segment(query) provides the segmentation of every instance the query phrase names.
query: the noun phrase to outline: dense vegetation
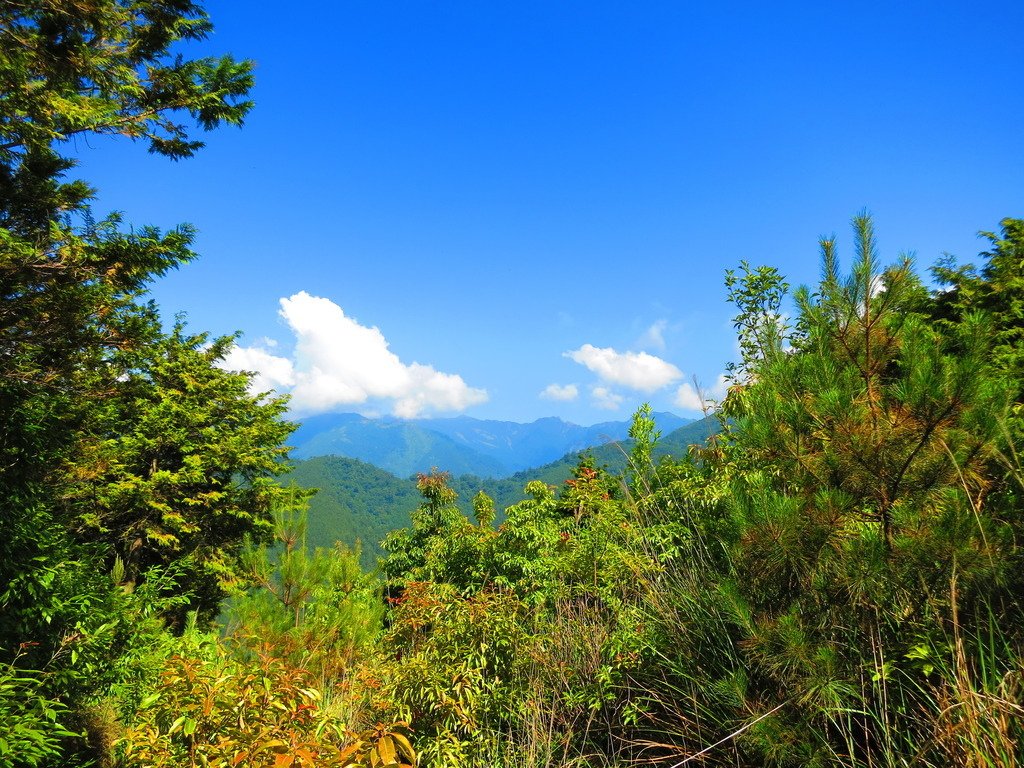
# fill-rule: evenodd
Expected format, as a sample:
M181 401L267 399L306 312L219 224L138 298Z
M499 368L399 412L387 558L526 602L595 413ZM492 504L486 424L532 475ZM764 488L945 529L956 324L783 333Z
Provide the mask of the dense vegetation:
M383 553L380 544L388 532L410 525L410 515L420 502L416 477L400 478L373 465L354 459L330 455L294 461L288 480L303 488L319 490L309 501L308 522L308 541L311 546L331 547L338 541L351 547L360 546L364 568L372 568ZM556 461L503 478L481 477L474 475L453 475L448 481L458 497L456 504L465 515L473 515L472 500L483 491L494 501L500 521L504 509L528 498L524 488L532 480L540 480L549 485L560 486L571 476L581 457L580 452L571 452ZM685 456L692 444L701 444L720 428L718 418L711 416L675 429L655 445L655 456ZM633 441L626 440L598 445L584 452L600 467L614 473L622 473L626 469Z
M200 149L183 120L207 129L243 120L251 68L230 58L189 60L178 51L211 30L202 9L187 0L33 1L0 6L0 500L0 766L627 766L1015 766L1024 761L1024 487L1024 220L1005 219L977 268L944 262L933 270L941 289L929 289L907 261L880 267L870 218L854 218L854 262L844 275L832 240L821 242L822 280L792 293L776 269L743 265L726 277L742 354L719 412L723 432L695 450L658 458L655 428L646 408L634 418L629 461L618 473L584 458L561 483L523 479L523 499L499 513L489 495L475 492L468 517L443 472L421 475L411 525L384 537L385 560L374 574L362 571L356 550L307 546L307 491L279 483L288 432L283 400L248 394L249 377L217 366L231 341L164 326L144 294L147 282L192 258L189 229L124 231L117 218L94 221L85 183L64 180L74 163L60 151L74 134L103 133L147 140L154 152L180 159Z

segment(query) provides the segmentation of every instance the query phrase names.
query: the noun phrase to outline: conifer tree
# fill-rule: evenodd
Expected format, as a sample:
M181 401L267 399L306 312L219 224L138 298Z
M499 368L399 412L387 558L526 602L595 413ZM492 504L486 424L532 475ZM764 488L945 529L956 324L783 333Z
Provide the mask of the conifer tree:
M803 692L803 705L793 703L758 727L781 764L784 744L800 744L804 761L828 746L824 735L835 723L802 721L829 712L846 721L846 749L864 759L878 758L898 712L885 700L885 675L904 658L909 638L931 631L949 616L952 581L974 595L1003 579L1008 562L1001 548L1001 522L985 517L979 504L993 481L988 470L997 443L998 417L1009 407L1006 386L990 365L989 325L980 314L967 314L944 335L922 311L929 299L907 258L882 271L878 265L872 222L864 215L853 219L856 257L849 277L840 276L834 239L822 240L822 281L814 291L802 287L795 294L797 314L792 328L780 333L777 318L765 315L765 292L779 289L781 278L748 268L732 281L740 328L759 329L755 344L745 345L742 373L725 403L724 414L735 420L726 454L738 469L733 491L741 532L736 574L753 612L755 629L748 645L768 689ZM865 702L860 680L876 681ZM802 732L820 734L818 745L797 735ZM866 707L868 713L851 719L848 712Z
M0 425L0 660L45 670L39 695L59 698L75 718L85 702L107 690L135 640L129 609L133 583L152 566L177 568L178 590L192 592L195 606L210 612L231 572L241 538L266 528L268 476L277 471L278 444L289 429L278 422L281 403L260 401L244 391L249 378L216 371L226 340L204 353L199 337L163 333L156 309L142 298L148 282L191 259L192 230L187 225L163 233L152 226L123 230L119 215L95 222L88 204L94 192L85 181L74 178L68 140L76 136L114 135L147 142L151 151L178 160L201 148L189 124L208 130L224 124L240 124L250 107L251 64L229 58L187 58L181 44L203 39L213 28L200 4L187 0L27 0L0 5ZM197 404L199 391L187 392L191 380L204 382L209 403L178 423L169 423L175 397ZM91 759L70 741L62 766ZM118 585L108 575L115 562L122 563ZM84 723L69 720L78 732Z

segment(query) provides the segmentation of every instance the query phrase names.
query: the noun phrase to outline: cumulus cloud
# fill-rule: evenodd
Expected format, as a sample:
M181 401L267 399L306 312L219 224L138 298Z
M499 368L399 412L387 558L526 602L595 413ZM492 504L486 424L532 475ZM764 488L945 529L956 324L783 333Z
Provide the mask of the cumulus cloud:
M247 347L233 346L224 357L221 365L228 370L253 372L255 375L250 383L250 390L255 393L264 393L274 390L282 390L295 384L295 370L289 359L273 355L263 347L273 347L265 339L260 342L261 346Z
M545 388L540 394L540 398L556 401L566 402L575 400L578 396L578 388L575 384L561 385L553 383Z
M646 352L618 352L612 348L598 348L588 343L576 350L565 352L565 356L585 366L605 382L616 384L646 393L652 393L682 378L683 374L676 366Z
M366 327L346 315L341 307L328 299L310 295L304 291L280 300L280 314L296 337L293 358L277 356L260 347L234 347L225 362L225 367L257 371L257 381L271 383L280 391L290 389L293 410L304 414L325 412L377 400L391 400L393 413L399 417L412 418L426 412L439 411L458 412L487 400L485 390L469 387L459 375L439 372L431 366L418 363L405 364L389 348L388 342L377 327Z
M686 381L677 389L674 401L675 405L685 410L698 411L703 411L706 406L713 406L724 398L727 390L727 380L724 374L720 374L714 386L707 389Z
M637 347L664 350L666 346L664 338L664 332L668 325L667 320L662 319L657 321L644 331L637 341Z
M694 386L688 382L684 382L677 390L674 402L677 406L685 410L698 411L703 410L704 404L700 394Z
M597 386L592 388L591 392L594 406L600 409L607 410L618 410L623 401L623 397L607 388L601 386Z

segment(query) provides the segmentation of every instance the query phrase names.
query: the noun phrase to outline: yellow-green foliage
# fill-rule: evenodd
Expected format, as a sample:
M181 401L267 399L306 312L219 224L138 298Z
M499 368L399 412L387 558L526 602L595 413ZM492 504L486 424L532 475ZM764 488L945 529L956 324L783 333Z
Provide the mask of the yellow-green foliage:
M340 692L317 690L308 670L292 666L265 648L249 658L238 658L221 641L209 641L195 654L171 656L154 692L142 702L135 724L124 733L121 743L122 759L130 765L146 768L210 766L214 768L245 766L353 768L415 765L415 755L400 723L353 732L339 715L347 709Z
M512 592L485 590L463 599L451 585L412 581L395 601L391 627L383 643L392 658L375 666L364 678L364 684L371 690L370 707L386 718L412 721L418 734L426 736L418 745L428 766L484 764L492 749L491 738L497 725L513 717L521 705L516 684L525 662L529 659L527 626L530 614Z
M243 557L251 587L247 592L232 599L224 613L228 631L238 638L272 644L275 654L313 671L322 685L333 685L349 677L353 666L376 638L380 630L383 605L377 580L361 572L358 553L339 545L329 550L319 548L311 551L306 545L306 493L291 487L275 513L275 544L274 548L250 547Z

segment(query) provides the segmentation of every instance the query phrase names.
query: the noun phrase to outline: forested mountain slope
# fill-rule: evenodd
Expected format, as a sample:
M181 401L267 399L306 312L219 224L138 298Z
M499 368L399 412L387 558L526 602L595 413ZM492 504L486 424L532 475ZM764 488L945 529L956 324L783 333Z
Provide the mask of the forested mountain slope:
M382 552L378 544L388 532L409 525L410 514L422 500L417 490L415 477L400 477L363 460L330 455L296 461L294 469L287 478L303 488L316 488L320 490L310 501L308 528L310 546L330 547L337 541L352 547L358 541L362 548L362 561L365 567L371 567ZM579 461L580 451L574 451L553 462L517 473L507 478L490 478L452 472L444 465L436 465L439 470L449 472L451 488L458 494L457 504L464 514L472 515L472 499L482 490L493 499L500 518L504 509L528 497L523 488L530 480L538 480L557 487L563 484ZM654 453L658 456L684 456L691 444L702 443L720 428L716 417L711 416L678 428L660 440ZM633 441L625 440L585 448L597 464L619 474L625 469Z

